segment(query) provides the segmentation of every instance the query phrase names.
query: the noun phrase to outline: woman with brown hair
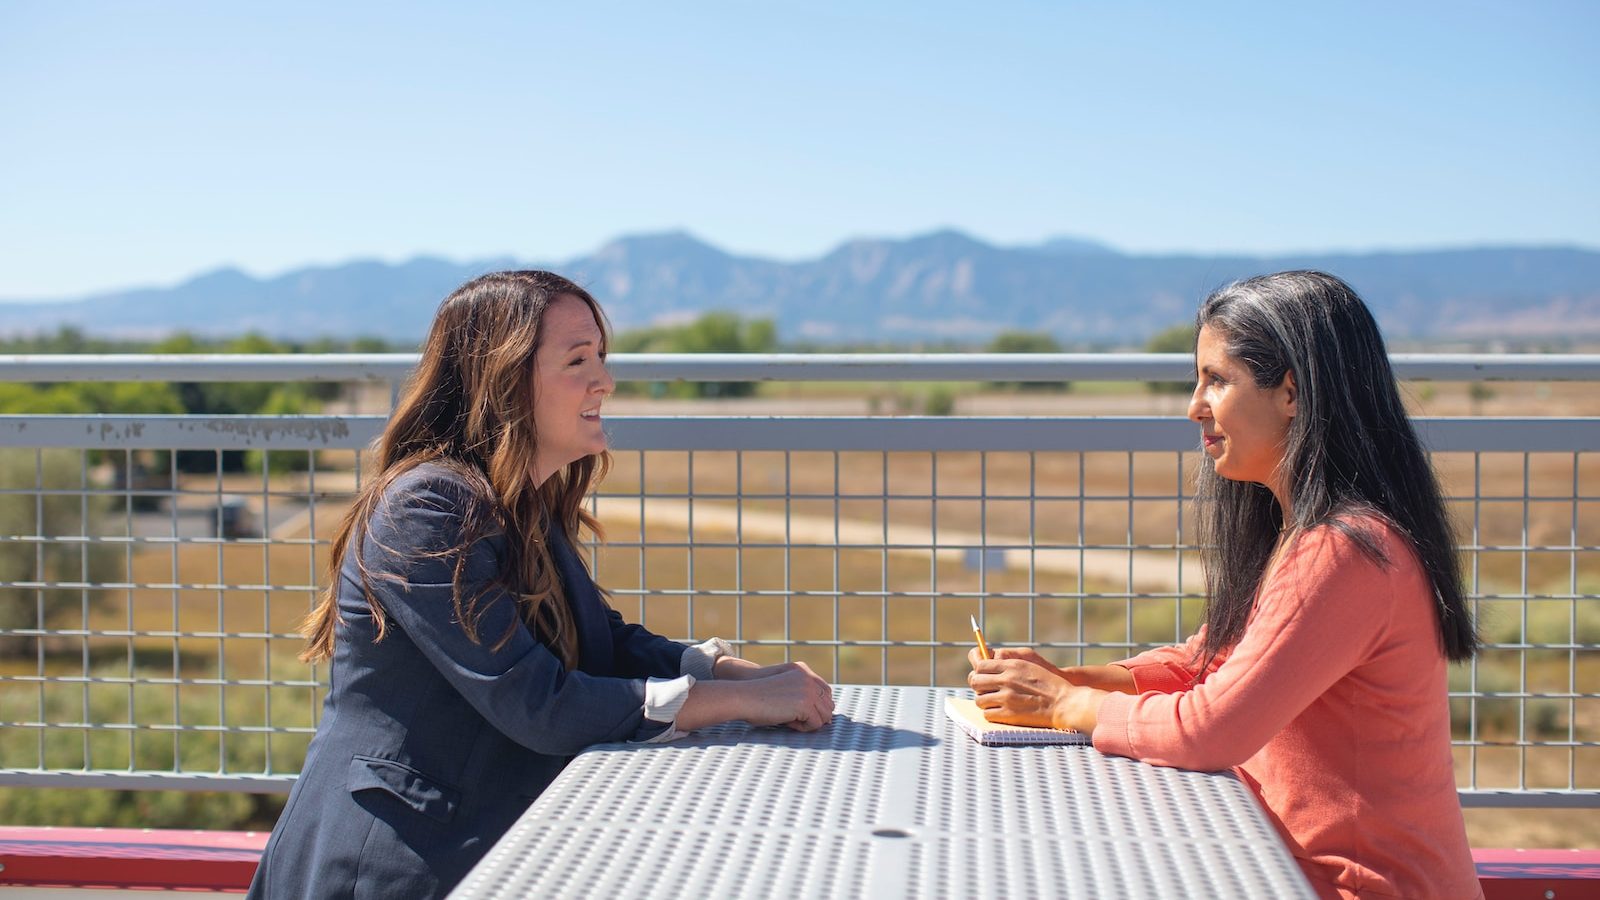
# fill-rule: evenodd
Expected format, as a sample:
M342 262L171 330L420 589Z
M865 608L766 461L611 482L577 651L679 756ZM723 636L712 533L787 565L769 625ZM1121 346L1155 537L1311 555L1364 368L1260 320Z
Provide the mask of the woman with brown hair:
M522 271L485 275L460 287L441 305L413 376L378 445L376 474L358 496L333 541L330 587L306 623L306 661L331 660L331 688L304 767L263 855L251 897L432 897L449 892L577 752L600 741L667 741L693 729L731 719L814 731L832 720L831 689L802 662L765 667L731 656L720 639L688 647L628 624L608 606L575 549L580 528L599 529L581 503L609 463L599 409L615 386L604 364L607 342L603 316L594 298L572 282L548 272Z

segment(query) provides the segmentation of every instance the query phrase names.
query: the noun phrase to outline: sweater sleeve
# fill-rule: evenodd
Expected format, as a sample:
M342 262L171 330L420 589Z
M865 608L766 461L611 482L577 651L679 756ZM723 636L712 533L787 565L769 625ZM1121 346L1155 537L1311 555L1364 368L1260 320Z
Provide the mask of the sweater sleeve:
M1104 753L1138 758L1151 763L1198 770L1219 770L1242 764L1332 685L1368 656L1390 619L1391 588L1388 574L1338 528L1320 527L1302 536L1263 585L1244 635L1216 671L1187 690L1176 693L1109 694L1101 704L1092 742Z
M1128 669L1135 679L1135 693L1155 692L1168 693L1188 690L1218 668L1226 657L1226 651L1214 657L1202 672L1196 663L1207 631L1203 624L1196 633L1180 645L1156 648L1114 664Z
M498 585L501 535L493 535L459 551L467 488L446 478L402 479L373 513L361 550L372 588L386 615L472 707L509 738L539 753L570 756L595 743L648 737L662 726L644 720L646 688L644 679L607 678L567 670L557 657L523 625L515 596ZM453 602L455 565L463 552L467 555L460 587L464 598L475 598L482 615L477 623L478 641L471 640L456 616Z

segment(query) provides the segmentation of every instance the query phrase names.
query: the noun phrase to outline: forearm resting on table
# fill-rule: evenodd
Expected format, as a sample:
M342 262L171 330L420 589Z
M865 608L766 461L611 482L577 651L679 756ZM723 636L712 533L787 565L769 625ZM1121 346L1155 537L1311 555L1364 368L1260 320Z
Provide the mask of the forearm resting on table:
M740 718L754 725L783 725L803 731L816 730L832 720L833 711L831 687L803 663L797 662L751 670L737 668L744 678L696 681L691 687L675 721L677 729L687 731Z
M710 680L696 682L690 689L688 695L678 713L675 726L679 731L691 731L733 720L745 718L749 700L753 693L746 682Z

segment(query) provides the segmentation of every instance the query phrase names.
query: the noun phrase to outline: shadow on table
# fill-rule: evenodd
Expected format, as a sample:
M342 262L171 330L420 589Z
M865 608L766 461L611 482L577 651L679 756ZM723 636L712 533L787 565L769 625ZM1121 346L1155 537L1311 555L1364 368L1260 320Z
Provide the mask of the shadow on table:
M878 752L897 749L930 747L941 743L940 739L917 731L852 719L848 715L836 714L831 724L815 732L800 732L781 727L755 727L742 722L731 722L701 730L681 739L662 744L633 744L605 745L595 750L687 749L744 744L754 744L800 749L848 752Z

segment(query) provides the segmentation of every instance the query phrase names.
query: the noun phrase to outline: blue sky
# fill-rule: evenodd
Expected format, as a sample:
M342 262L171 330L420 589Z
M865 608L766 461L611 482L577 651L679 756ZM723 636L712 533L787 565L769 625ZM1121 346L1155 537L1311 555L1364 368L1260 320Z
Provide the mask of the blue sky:
M0 299L42 299L179 280L225 264L268 275L306 264L430 255L561 261L618 235L682 227L730 251L788 259L814 256L853 236L901 236L952 226L997 243L1032 243L1058 234L1096 238L1128 251L1257 252L1555 243L1600 247L1600 53L1600 3L1556 3L1147 4L1059 3L455 3L0 2Z

